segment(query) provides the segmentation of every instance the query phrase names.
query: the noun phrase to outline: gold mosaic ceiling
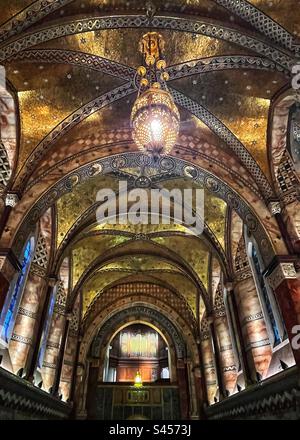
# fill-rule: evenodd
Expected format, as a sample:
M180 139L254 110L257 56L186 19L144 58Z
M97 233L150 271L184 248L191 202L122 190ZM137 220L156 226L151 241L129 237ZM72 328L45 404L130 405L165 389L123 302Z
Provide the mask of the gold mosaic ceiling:
M90 101L126 82L115 71L113 76L100 70L70 63L67 56L58 62L46 62L47 50L59 50L61 54L68 55L72 51L98 57L135 68L141 63L137 48L139 38L147 29L135 28L85 32L58 38L32 46L30 50L39 49L39 59L20 60L18 54L4 62L8 80L18 96L20 117L20 142L17 169L20 173L25 170L30 157L42 140L66 118ZM230 130L250 153L265 175L270 179L267 152L267 133L269 112L272 100L280 90L288 85L290 79L280 72L232 68L198 74L170 81L170 85L206 108ZM125 246L129 249L134 240L132 234L145 234L150 242L158 245L167 252L173 252L194 271L207 289L208 285L209 256L213 249L205 240L175 235L186 231L184 227L179 225L143 227L119 227L114 230L109 225L95 226L93 209L67 251L71 253L73 286L92 262L115 248ZM36 163L31 175L38 179L45 169L58 167L58 179L65 174L64 164L67 158L72 158L77 142L78 166L103 155L136 150L130 141L111 146L104 152L95 149L94 156L85 158L85 153L91 146L90 136L96 133L104 137L120 128L129 129L129 116L135 94L110 104L77 124L63 136L51 144L51 148L41 156L41 162ZM103 266L82 286L84 313L97 294L112 282L119 280L131 273L144 272L172 286L184 295L195 313L198 297L195 285L178 267L163 258L134 255L135 248L132 244L132 257L120 258ZM258 54L238 44L230 43L220 39L177 30L163 29L162 33L166 41L166 57L168 66L192 60L226 56L253 56ZM145 14L145 3L138 0L76 0L68 2L23 30L23 35L59 24L66 24L81 18L125 14ZM247 22L211 0L176 0L168 2L153 0L156 15L169 15L218 23L267 42L267 38ZM57 201L57 248L61 245L72 227L83 213L94 205L97 191L102 187L117 188L118 181L111 176L91 178ZM252 4L267 14L296 36L300 34L300 13L295 10L294 0L249 0ZM224 249L225 233L226 203L206 192L205 197L205 221L219 243ZM186 109L181 108L181 133L194 135L218 147L219 151L228 152L228 146L202 122L197 121ZM20 0L0 0L1 20L2 24L20 12L16 18L23 19L26 15L26 7L33 8L38 2ZM164 187L185 187L184 180L164 182ZM196 160L192 146L188 159ZM276 46L274 42L268 42L272 48ZM93 235L104 230L105 234ZM21 37L15 34L14 39Z

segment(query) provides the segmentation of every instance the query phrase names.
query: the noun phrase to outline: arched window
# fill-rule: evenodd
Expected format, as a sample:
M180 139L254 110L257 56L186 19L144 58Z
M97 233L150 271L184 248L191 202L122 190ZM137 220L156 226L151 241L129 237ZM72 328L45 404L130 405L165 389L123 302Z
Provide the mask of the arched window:
M271 343L273 347L274 347L281 343L286 335L285 329L278 305L275 297L265 280L262 262L256 243L255 243L246 236L246 239L248 251L248 255L252 272L260 301Z
M22 261L20 270L16 277L15 282L12 283L10 292L7 296L7 298L1 314L1 327L1 336L2 344L4 341L4 345L7 345L11 337L15 319L19 304L20 304L26 281L30 266L31 261L34 251L34 239L32 236L27 242L24 249Z

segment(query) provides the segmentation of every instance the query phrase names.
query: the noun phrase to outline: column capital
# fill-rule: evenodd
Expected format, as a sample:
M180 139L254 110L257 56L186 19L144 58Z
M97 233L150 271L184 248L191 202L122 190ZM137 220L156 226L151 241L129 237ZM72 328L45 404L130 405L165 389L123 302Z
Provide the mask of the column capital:
M286 261L284 262L279 262L275 267L270 274L267 275L267 279L271 288L275 290L282 282L285 279L296 279L300 277L300 274L297 273L295 267L294 262L290 261Z
M10 206L8 207L14 208L20 200L21 199L19 194L16 192L8 192L5 197L5 206Z
M17 258L14 254L11 249L0 249L0 271L6 280L10 283L13 279L14 275L20 270L20 264Z
M208 323L209 324L213 324L214 320L214 317L212 313L210 316L209 314L206 318L206 319Z
M268 208L271 214L274 216L281 213L282 210L281 205L279 201L270 201L268 205Z
M55 275L49 275L47 279L48 283L49 286L51 287L55 287L56 283L57 283L58 279Z
M227 293L233 292L234 288L234 282L232 281L226 281L224 284L225 290L226 288Z

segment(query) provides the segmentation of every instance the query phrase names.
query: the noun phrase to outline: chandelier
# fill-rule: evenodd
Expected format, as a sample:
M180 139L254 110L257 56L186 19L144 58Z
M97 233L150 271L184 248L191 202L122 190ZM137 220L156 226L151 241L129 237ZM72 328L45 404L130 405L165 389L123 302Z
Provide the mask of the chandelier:
M162 56L164 51L164 41L161 35L156 32L149 32L142 37L139 46L143 59L143 64L137 68L137 74L139 81L139 89L138 96L133 106L131 114L131 122L133 129L133 138L139 149L150 154L155 158L161 155L169 154L176 142L179 130L180 117L179 112L167 87L166 82L169 78L169 74L166 71L166 63Z

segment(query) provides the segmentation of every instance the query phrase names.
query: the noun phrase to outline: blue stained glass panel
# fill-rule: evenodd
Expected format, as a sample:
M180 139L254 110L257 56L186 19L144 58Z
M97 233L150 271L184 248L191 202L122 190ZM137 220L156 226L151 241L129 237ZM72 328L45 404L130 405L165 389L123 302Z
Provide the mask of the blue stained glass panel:
M14 287L13 293L10 302L5 318L3 328L4 337L7 343L9 340L9 332L14 312L15 307L19 296L19 294L22 289L25 279L28 265L30 261L31 253L31 240L29 240L26 245L24 252L23 259L17 281Z

